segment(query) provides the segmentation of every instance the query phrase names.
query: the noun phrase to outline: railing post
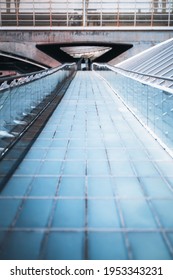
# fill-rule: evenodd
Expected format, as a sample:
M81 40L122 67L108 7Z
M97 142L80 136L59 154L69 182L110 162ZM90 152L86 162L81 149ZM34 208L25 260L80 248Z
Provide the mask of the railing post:
M86 25L86 0L83 0L83 27L87 26Z

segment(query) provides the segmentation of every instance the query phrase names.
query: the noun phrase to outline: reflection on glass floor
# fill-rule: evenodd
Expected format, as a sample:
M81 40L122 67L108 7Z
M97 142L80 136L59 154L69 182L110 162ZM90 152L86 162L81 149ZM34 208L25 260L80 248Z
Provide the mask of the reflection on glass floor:
M28 153L2 192L0 198L0 238L1 244L0 259L173 259L173 160L147 132L121 102L106 84L93 73L94 72L78 72L67 91L63 99Z

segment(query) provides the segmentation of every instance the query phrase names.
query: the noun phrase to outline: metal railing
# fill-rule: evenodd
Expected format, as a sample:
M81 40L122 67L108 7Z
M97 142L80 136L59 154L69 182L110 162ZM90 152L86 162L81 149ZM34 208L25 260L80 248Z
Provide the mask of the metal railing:
M173 90L168 87L164 86L164 88L161 84L157 85L152 84L151 80L148 82L146 78L143 82L139 77L140 75L149 79L155 79L173 84L173 78L168 78L157 76L151 76L146 74L140 73L135 73L132 71L128 71L124 70L104 64L102 65L94 63L93 65L93 69L99 71L98 73L104 78L119 96L122 100L139 120L162 145L166 149L170 151L173 147ZM137 79L135 75L138 75Z
M35 118L37 113L39 113L39 109L38 106L48 98L57 95L57 90L65 81L68 78L75 72L76 68L76 64L74 63L72 64L67 64L53 69L36 72L28 75L22 75L18 77L14 78L9 78L4 81L4 78L0 79L0 153L5 149L5 142L3 142L3 138L13 138L16 136L13 132L14 128L18 125L21 131L25 129L28 124L25 117L30 116L30 121Z
M45 0L1 0L0 5L0 26L35 26L47 26L51 27L58 26L64 27L71 26L81 26L85 27L90 26L135 26L173 26L173 1L171 0L110 0Z

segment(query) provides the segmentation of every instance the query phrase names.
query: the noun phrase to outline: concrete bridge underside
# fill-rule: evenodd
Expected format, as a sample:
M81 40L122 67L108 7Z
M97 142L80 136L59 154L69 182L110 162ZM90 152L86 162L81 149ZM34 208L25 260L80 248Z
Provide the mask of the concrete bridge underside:
M36 47L37 45L54 44L76 43L81 42L86 43L86 42L90 43L94 42L100 44L108 43L113 44L131 44L134 46L128 50L110 61L111 64L115 64L120 62L150 47L173 37L173 30L169 29L165 29L157 28L153 29L149 28L144 30L142 28L136 29L130 28L132 29L123 28L125 29L94 29L79 29L54 30L47 30L45 29L39 30L33 29L35 30L10 30L0 29L0 51L4 51L25 57L34 60L39 63L46 65L50 67L56 67L61 63L55 59L47 54L43 52Z

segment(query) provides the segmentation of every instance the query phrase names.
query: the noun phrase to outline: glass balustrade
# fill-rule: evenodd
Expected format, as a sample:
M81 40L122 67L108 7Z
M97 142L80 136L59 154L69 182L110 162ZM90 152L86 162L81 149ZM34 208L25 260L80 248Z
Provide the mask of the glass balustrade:
M154 87L150 84L144 83L127 76L113 69L113 67L100 66L97 64L93 65L94 70L99 70L98 72L112 87L116 92L139 119L153 134L156 137L170 149L173 149L173 90L159 87Z
M28 115L30 120L34 119L37 113L45 107L40 106L44 100L46 105L46 98L52 96L52 99L57 93L57 89L66 79L72 75L76 68L75 64L72 64L45 71L35 73L27 76L16 77L15 79L11 80L11 78L4 81L2 83L0 78L0 151L2 152L6 146L10 141L4 141L4 138L13 138L16 136L13 132L14 127L19 126L21 131L28 125L26 118Z

